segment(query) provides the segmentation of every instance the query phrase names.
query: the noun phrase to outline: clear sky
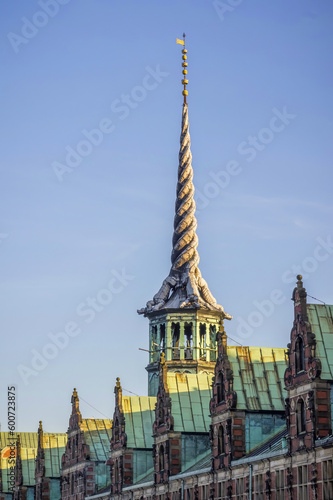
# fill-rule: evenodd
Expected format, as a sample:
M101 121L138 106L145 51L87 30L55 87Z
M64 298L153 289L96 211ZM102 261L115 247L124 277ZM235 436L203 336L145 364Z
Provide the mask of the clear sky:
M181 48L175 41L187 32L190 128L197 202L200 269L216 299L234 319L225 325L228 336L245 345L286 347L293 319L291 296L297 273L303 274L308 294L332 305L333 234L332 219L332 76L333 6L330 0L226 0L218 2L203 0L135 1L91 0L3 0L1 7L1 185L0 200L1 334L0 419L3 430L7 430L7 385L17 384L17 430L35 432L41 419L46 433L67 431L72 389L78 387L83 417L113 417L115 379L118 375L126 391L147 395L147 353L137 349L148 347L148 321L135 312L151 299L169 273L181 118Z

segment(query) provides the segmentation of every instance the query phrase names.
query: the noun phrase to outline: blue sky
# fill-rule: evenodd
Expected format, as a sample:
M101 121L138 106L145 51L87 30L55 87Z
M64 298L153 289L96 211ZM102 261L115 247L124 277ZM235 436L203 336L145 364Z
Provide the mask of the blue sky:
M41 419L47 432L67 431L72 389L78 387L83 417L113 417L115 379L119 375L124 389L144 396L147 392L146 353L137 349L148 347L148 321L136 313L156 292L169 272L181 117L181 48L175 40L187 33L190 128L197 202L200 269L213 294L234 319L226 324L227 335L245 345L285 347L288 342L293 319L291 296L296 274L302 273L308 294L332 305L333 234L332 225L332 75L333 7L330 1L301 0L272 2L253 0L143 2L99 0L4 1L1 8L1 110L2 168L0 237L2 362L0 382L2 430L7 430L6 387L16 383L18 397L18 430L36 431ZM55 337L63 348L47 348ZM45 349L49 357L33 364Z

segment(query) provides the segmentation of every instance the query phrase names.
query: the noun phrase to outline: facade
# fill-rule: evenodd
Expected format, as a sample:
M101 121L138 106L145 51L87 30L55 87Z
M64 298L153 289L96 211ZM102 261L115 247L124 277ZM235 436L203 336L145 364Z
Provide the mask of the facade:
M294 320L287 349L229 345L226 322L232 318L215 299L200 272L190 145L187 93L187 50L183 48L183 104L177 189L170 271L159 290L138 312L149 319L148 396L123 396L119 377L115 386L115 407L113 420L82 419L78 394L75 388L71 400L72 407L67 434L44 434L41 422L37 434L20 433L15 445L14 492L10 493L10 433L0 433L1 461L0 500L171 500L333 500L333 305L308 304L302 276L298 275L292 298L294 306Z
M112 424L112 420L106 419L83 419L79 407L79 397L75 388L71 400L72 408L67 435L67 443L62 458L61 467L62 471L61 480L61 498L67 500L71 499L82 500L87 496L92 495L110 484L110 472L109 467L106 463L108 456L110 445Z

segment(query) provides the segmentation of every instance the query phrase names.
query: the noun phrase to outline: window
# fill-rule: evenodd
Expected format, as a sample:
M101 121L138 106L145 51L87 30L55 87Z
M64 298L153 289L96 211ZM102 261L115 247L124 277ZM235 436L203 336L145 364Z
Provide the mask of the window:
M71 475L71 480L70 485L71 495L75 494L74 493L74 474Z
M162 444L159 449L159 471L162 472L163 472L165 467L164 454L164 447Z
M217 395L218 403L220 403L224 401L225 399L224 380L223 373L221 372L219 372L217 376Z
M216 500L224 500L226 497L226 483L224 482L219 482L217 485L217 495Z
M276 473L276 500L284 500L284 476L285 472L282 468L282 470L277 470Z
M199 331L200 333L199 348L200 346L200 359L205 360L206 360L206 324L202 323L200 323Z
M327 460L322 462L322 466L323 492L323 500L331 500L333 497L333 460Z
M210 325L209 331L210 341L210 360L212 361L216 361L216 326L214 325Z
M297 404L296 411L297 429L297 433L298 435L304 433L306 430L305 408L304 402L302 398L300 398Z
M71 440L71 458L74 459L75 457L75 435Z
M193 359L193 334L192 336L193 324L191 323L185 323L184 329L185 343L186 348L185 351L185 359Z
M115 461L114 470L114 479L115 483L118 483L119 481L119 469L118 460Z
M165 355L165 324L161 324L163 325L160 325L160 351L161 355L163 352Z
M308 500L308 495L307 476L307 465L298 467L298 500Z
M114 424L114 436L115 442L118 442L119 440L119 422L118 418L116 418Z
M207 485L203 485L200 487L201 491L201 497L199 497L203 500L209 499L209 486Z
M264 481L263 474L259 474L254 476L254 487L255 499L258 500L263 500L264 498Z
M193 498L192 489L188 489L184 491L186 491L186 500L192 500Z
M221 455L225 453L224 438L224 429L222 424L221 424L218 430L218 455Z
M304 371L304 348L303 339L300 337L298 337L295 343L295 363L296 373L298 373L302 371Z
M236 500L241 500L243 499L244 487L244 480L243 478L240 478L236 479Z
M173 352L172 350L173 355L173 359L180 359L179 343L180 337L180 324L178 323L172 323L171 329L172 333L172 342Z
M158 425L163 425L164 421L164 415L163 400L161 399L159 399L158 417Z
M158 348L157 339L157 326L153 326L152 328L151 345L151 362L156 362L157 360L157 346Z

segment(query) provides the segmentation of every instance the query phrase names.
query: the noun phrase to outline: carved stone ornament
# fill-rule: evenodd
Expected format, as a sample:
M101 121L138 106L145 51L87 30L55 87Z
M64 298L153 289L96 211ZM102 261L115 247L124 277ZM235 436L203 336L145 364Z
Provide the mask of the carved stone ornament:
M308 376L310 380L314 380L320 376L321 372L321 363L320 359L312 359L311 361L309 360Z

